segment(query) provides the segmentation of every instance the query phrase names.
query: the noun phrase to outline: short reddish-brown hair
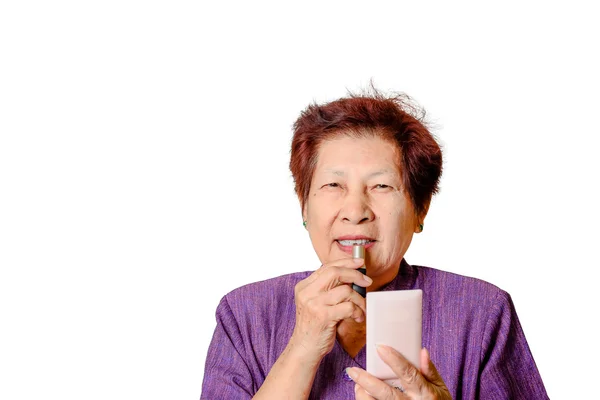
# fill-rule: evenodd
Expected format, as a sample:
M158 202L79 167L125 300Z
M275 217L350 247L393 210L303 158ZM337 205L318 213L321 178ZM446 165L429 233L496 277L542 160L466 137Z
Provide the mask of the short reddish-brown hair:
M303 210L309 195L311 181L317 162L318 149L321 143L344 134L354 136L378 136L395 144L399 150L402 181L417 214L421 215L426 212L431 197L439 191L439 182L442 171L442 153L440 147L423 122L425 114L424 110L415 105L407 95L397 94L388 97L375 90L367 95L354 95L324 104L311 104L301 114L294 124L291 150L290 167L295 183L295 190L300 200Z

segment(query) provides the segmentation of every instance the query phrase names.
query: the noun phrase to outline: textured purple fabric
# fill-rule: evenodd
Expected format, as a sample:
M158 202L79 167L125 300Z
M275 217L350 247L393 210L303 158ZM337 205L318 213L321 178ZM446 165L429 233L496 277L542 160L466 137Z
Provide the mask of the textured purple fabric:
M396 278L380 290L423 289L423 346L429 350L433 361L455 399L548 399L547 395L538 371L529 349L510 296L495 286L484 281L430 268L410 265L403 260L399 273ZM250 399L257 392L271 368L288 343L295 324L294 286L312 272L303 272L283 276L241 287L226 295L221 301L216 311L217 325L207 355L201 399ZM344 379L344 368L354 366L366 368L365 347L352 359L336 340L333 350L323 359L315 378L310 399L354 399L354 384Z

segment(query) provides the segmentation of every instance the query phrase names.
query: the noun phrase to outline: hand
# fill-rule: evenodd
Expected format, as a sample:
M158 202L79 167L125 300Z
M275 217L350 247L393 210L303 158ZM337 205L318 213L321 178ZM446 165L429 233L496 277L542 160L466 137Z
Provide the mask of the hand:
M452 400L450 393L430 359L427 349L421 349L421 367L420 371L394 349L388 346L379 345L377 350L380 357L392 370L398 378L400 389L391 386L359 368L348 368L347 373L355 381L355 392L357 400L377 399L378 400L411 399Z
M349 259L336 260L326 264L296 285L295 290L296 318L295 328L290 341L293 345L299 346L313 357L320 360L333 349L339 322L347 318L351 318L360 323L365 320L366 305L365 299L351 288L352 282L365 288L371 284L372 280L355 269L365 264L363 259Z

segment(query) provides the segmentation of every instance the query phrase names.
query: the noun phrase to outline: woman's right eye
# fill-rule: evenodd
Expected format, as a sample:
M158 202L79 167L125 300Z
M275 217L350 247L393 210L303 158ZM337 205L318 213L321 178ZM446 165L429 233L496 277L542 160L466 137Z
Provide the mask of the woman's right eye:
M336 188L341 186L339 184L334 182L335 183L329 183L324 185L323 187L326 188Z

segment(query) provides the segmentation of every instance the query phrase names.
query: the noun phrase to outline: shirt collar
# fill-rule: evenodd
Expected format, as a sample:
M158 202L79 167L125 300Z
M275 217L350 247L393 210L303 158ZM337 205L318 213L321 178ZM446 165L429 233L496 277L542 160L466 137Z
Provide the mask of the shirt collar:
M405 259L403 258L400 265L398 274L394 278L394 279L382 287L381 287L380 291L403 290L413 289L415 284L418 272L416 268L407 263Z

